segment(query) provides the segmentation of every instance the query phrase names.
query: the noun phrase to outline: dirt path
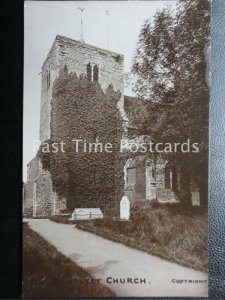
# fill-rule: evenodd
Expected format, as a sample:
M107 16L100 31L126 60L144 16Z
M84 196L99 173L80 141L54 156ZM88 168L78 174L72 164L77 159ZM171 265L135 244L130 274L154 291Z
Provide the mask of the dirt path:
M207 274L200 272L178 265L148 254L108 240L90 233L74 228L74 225L61 224L50 221L46 219L27 219L31 228L41 235L53 245L62 253L87 270L97 279L101 279L101 283L107 286L119 296L138 296L147 297L171 296L202 297L207 296ZM125 279L126 283L116 283L120 280ZM180 280L187 280L182 282Z

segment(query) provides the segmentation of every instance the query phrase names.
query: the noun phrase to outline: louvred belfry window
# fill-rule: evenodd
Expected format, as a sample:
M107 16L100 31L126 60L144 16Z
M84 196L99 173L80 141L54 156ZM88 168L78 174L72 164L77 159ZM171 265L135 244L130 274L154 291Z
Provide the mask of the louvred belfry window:
M93 71L93 81L98 82L99 73L99 69L98 69L97 65L95 65Z
M91 82L92 78L92 68L90 64L90 62L87 66L87 76L88 80L90 80Z

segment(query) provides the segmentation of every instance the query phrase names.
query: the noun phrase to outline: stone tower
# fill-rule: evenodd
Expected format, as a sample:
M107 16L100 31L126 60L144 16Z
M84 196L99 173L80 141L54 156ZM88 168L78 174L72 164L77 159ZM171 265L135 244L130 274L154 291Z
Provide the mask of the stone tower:
M41 105L40 134L40 141L42 142L49 139L51 134L50 132L51 112L52 86L54 81L59 74L59 71L63 69L66 64L69 72L75 72L77 76L83 75L89 77L91 81L98 81L104 91L111 85L115 91L119 90L121 94L120 100L117 104L123 118L126 119L124 108L124 86L123 81L124 59L123 55L106 50L61 36L57 35L55 40L43 64L42 69Z
M121 120L126 121L126 115L124 111L124 90L123 79L124 59L123 55L106 50L78 41L61 36L56 36L55 40L43 64L42 69L41 94L40 136L39 138L41 143L51 139L53 135L60 133L60 126L58 125L59 117L54 108L55 101L53 96L54 90L54 83L66 66L68 74L75 74L79 78L86 77L89 81L98 83L102 91L106 93L109 86L112 86L114 91L119 93L120 97L116 103ZM28 173L27 182L24 186L24 200L23 211L24 215L35 215L33 216L59 214L68 209L68 198L59 196L53 186L54 179L52 173L48 170L44 169L38 155L28 165ZM53 133L52 128L53 123L57 125ZM78 129L81 126L78 120L76 125ZM111 178L115 176L113 172ZM92 122L96 122L92 118Z

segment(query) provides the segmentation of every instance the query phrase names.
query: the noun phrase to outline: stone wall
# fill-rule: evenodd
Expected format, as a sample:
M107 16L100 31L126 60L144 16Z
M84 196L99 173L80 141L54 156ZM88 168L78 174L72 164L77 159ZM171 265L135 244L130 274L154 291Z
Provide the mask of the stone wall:
M42 216L59 214L67 209L67 204L66 199L57 195L53 190L52 180L50 172L42 169L42 165L39 159L38 154L28 165L29 180L24 184L23 191L23 216Z
M59 71L58 59L58 55L56 45L56 40L53 44L51 49L48 55L48 59L47 60L42 68L41 94L41 104L40 125L40 141L43 142L48 139L50 138L50 133L51 111L51 106L52 90L52 86L54 81L58 75Z
M34 204L34 215L36 216L47 215L51 215L53 210L52 187L51 189L51 178L49 173L47 172L46 172L42 174L34 181L35 188L34 188L36 192L34 196L35 197Z
M23 215L26 216L33 216L33 182L30 181L30 182L25 183L23 187Z
M27 168L27 181L33 181L37 176L38 178L39 172L39 168L40 168L39 164L39 160L37 156L34 158L28 163Z
M125 195L129 198L131 202L133 202L137 200L142 200L146 199L146 183L145 164L145 160L146 160L144 156L139 156L137 157L128 159L124 167L124 178L125 186L124 184ZM129 171L130 170L134 170L132 175L131 171L129 176ZM132 177L130 181L128 176Z
M67 208L65 199L60 199L60 198L55 191L54 193L53 190L51 176L50 172L46 171L45 170L34 182L34 184L36 193L34 196L35 200L34 201L34 216L38 216L55 215L59 214Z
M173 202L178 200L172 188L165 188L165 168L167 161L159 157L155 159L147 157L143 155L128 159L126 163L124 168L125 184L125 195L128 196L131 202L142 200L156 200L156 199L160 202ZM129 169L135 169L134 175L135 177L133 183L129 183L128 177L129 175Z

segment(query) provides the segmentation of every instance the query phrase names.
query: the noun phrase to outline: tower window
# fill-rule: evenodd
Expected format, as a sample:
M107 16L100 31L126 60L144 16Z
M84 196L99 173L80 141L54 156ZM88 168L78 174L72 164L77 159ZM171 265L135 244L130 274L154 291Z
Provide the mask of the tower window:
M87 76L88 80L90 80L91 82L92 78L92 67L90 63L87 65Z
M98 82L99 70L97 66L98 65L95 65L93 71L93 81Z

